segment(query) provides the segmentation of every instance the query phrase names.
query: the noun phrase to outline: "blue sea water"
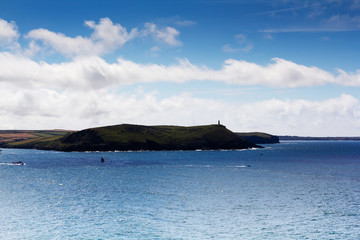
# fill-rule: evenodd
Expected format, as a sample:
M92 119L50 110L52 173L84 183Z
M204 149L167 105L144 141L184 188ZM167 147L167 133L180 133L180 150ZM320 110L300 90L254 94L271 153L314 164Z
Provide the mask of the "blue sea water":
M263 149L239 151L185 151L68 153L34 150L4 149L0 155L0 239L202 239L360 239L360 142L342 141L284 142L274 145L268 145ZM8 164L17 161L23 161L27 165L21 166ZM101 156L105 159L105 163L100 162Z

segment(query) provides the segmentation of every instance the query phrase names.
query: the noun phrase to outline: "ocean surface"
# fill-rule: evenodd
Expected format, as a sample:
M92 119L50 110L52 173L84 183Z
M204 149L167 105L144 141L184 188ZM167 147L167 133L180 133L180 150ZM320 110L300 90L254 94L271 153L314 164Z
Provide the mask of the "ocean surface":
M3 149L0 155L0 239L172 239L360 239L360 142L352 141L296 141L272 145L265 145L264 149L238 151L185 151L69 153L33 150ZM23 161L26 165L11 165L17 161ZM100 162L101 156L105 159L105 163Z

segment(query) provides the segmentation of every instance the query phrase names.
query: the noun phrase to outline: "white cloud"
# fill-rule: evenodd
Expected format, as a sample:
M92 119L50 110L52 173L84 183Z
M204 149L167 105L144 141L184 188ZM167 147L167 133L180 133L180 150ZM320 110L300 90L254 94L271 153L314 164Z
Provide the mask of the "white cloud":
M226 60L222 69L211 74L213 80L226 82L227 83L243 85L265 85L277 87L290 87L313 86L322 85L330 83L334 83L334 76L325 71L315 67L309 67L278 58L274 58L271 64L264 66L244 61L240 61L232 59Z
M81 129L91 127L124 123L131 123L151 125L169 124L191 126L189 125L215 124L219 118L231 131L263 131L275 134L292 134L309 136L352 136L360 134L360 101L353 96L345 94L335 98L318 101L269 99L265 101L249 103L232 103L216 100L197 98L187 94L174 95L164 99L158 99L155 93L140 91L117 94L106 90L74 91L70 90L58 91L42 88L34 90L19 90L9 85L2 84L0 90L0 115L0 129L23 129L28 128L37 129L52 128Z
M20 47L20 46L17 41L20 35L18 32L17 27L15 22L8 22L2 19L0 19L0 46L5 47L16 50L16 49Z
M69 62L65 62L58 64L49 64L45 62L37 62L25 57L4 52L0 54L0 82L7 82L18 85L18 87L49 87L59 89L90 89L105 88L113 86L152 82L173 82L180 83L192 81L212 81L245 86L254 85L260 85L276 87L303 87L318 86L328 84L336 84L344 86L360 86L360 71L353 73L348 73L342 70L338 70L338 74L334 75L316 67L310 67L297 64L293 62L278 58L274 58L270 64L264 66L249 62L232 59L226 60L222 68L218 70L211 69L205 66L197 66L186 60L181 60L176 64L171 65L145 64L140 64L123 59L118 59L118 62L110 64L103 59L97 56L89 57L78 57ZM18 70L21 65L21 71Z
M40 46L34 41L31 41L29 44L28 48L26 49L24 49L24 55L31 58L32 57L39 53L42 50Z
M101 18L99 24L97 24L93 21L85 21L85 25L95 30L94 31L91 36L92 41L101 43L105 49L109 49L110 51L122 46L127 42L134 38L138 36L138 30L136 27L129 32L123 27L119 24L115 24L108 18Z
M360 86L360 70L358 70L354 73L348 73L341 69L338 69L338 76L336 77L337 83L346 86L352 86L356 87Z
M360 122L358 118L360 115L360 105L359 100L350 95L343 94L341 97L319 101L295 100L279 100L275 99L249 104L243 112L250 114L244 117L243 124L254 122L249 129L259 129L263 131L270 127L276 129L277 134L288 134L292 131L292 134L310 136L320 136L359 135L360 127ZM250 109L261 109L261 111L255 110L253 114ZM264 120L259 121L260 118Z
M90 55L101 55L112 51L124 45L128 41L136 37L138 32L136 28L133 29L129 32L119 24L115 24L108 18L102 18L98 24L92 21L86 21L84 24L94 30L90 37L90 38L79 36L72 38L61 33L57 33L44 29L37 29L30 31L27 35L27 37L34 40L38 40L57 51L58 52L67 56Z
M55 33L50 31L46 29L37 29L29 32L27 35L28 38L36 40L39 40L47 46L51 47L58 52L63 54L67 56L79 55L94 54L98 54L101 52L100 49L96 48L93 43L90 39L79 36L72 38L65 35L61 33Z
M182 43L178 38L180 33L174 28L168 26L163 28L158 28L156 24L152 23L147 23L144 25L144 29L139 30L135 27L129 31L124 27L119 24L115 24L108 18L101 18L98 24L93 21L85 21L84 25L94 30L90 37L79 36L73 37L66 36L62 33L57 33L44 29L38 29L32 30L25 36L32 40L30 45L26 52L29 56L33 54L35 50L39 51L39 49L33 47L35 46L39 47L39 45L34 45L34 41L38 41L44 45L53 49L57 52L69 57L84 56L99 56L113 51L121 47L128 42L136 38L143 37L150 37L160 43L174 47L183 45Z
M158 28L156 24L152 23L145 23L145 28L142 32L144 36L149 36L153 37L157 42L164 43L170 46L181 46L182 42L176 38L181 34L176 29L171 27L167 27L160 29Z

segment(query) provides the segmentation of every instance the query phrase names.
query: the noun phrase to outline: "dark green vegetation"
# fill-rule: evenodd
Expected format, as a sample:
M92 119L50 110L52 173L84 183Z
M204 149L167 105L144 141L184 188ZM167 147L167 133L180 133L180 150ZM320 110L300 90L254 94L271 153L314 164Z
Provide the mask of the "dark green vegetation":
M93 128L67 134L64 136L59 136L46 139L38 139L14 142L6 144L5 147L32 148L47 150L70 151L113 151L117 150L122 151L135 150L193 150L200 149L204 150L227 149L244 149L258 147L257 145L245 140L221 125L214 125L187 127L173 126L148 126L124 124L121 125Z
M246 140L256 144L270 144L279 143L279 137L265 133L259 132L251 132L247 133L237 133L238 135Z

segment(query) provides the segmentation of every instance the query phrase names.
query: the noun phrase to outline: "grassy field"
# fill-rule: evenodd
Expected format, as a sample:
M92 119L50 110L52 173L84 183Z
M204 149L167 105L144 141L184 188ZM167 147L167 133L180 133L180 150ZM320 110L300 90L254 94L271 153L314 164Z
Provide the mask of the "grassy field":
M31 145L37 142L48 141L50 141L58 139L69 133L73 132L71 131L57 130L0 130L0 144L5 145L8 147L12 147L23 146L30 144Z

